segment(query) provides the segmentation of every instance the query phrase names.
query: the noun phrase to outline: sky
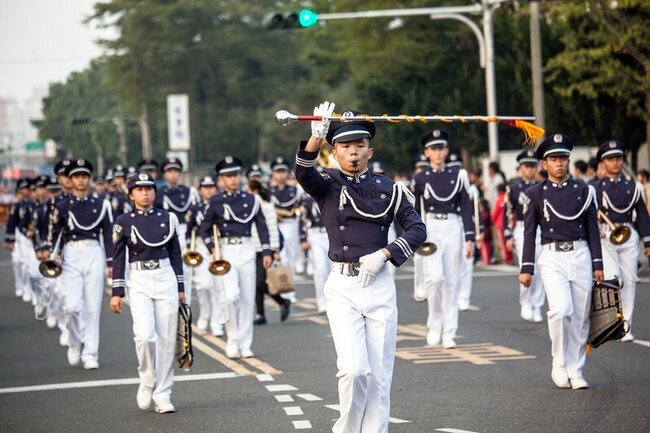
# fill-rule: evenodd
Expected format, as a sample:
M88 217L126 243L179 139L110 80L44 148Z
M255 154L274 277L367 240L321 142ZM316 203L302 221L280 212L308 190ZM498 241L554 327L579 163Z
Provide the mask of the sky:
M50 82L63 82L71 72L83 70L92 59L101 55L102 51L94 42L102 33L91 25L82 24L83 19L92 13L94 4L99 0L0 0L0 97L14 97L21 104L29 105L35 103L32 99L34 90L39 87L46 90Z

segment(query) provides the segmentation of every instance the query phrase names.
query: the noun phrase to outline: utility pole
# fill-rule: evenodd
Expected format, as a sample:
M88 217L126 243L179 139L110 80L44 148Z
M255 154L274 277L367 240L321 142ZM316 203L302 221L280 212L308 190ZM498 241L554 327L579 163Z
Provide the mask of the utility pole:
M119 139L119 155L120 163L125 166L128 166L127 157L126 135L125 126L125 122L124 118L120 117L115 117L112 121L115 126L118 133Z
M536 124L542 128L545 128L545 116L544 95L542 63L543 64L542 58L539 1L535 0L530 0L529 4L530 18L530 34L531 56L532 91L533 97L533 113L536 119Z

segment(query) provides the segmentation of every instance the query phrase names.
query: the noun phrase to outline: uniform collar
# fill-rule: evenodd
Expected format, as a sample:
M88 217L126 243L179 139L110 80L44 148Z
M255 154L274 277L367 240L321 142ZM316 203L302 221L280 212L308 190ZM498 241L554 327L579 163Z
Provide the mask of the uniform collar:
M431 165L429 167L433 173L441 173L446 171L447 167L448 166L444 163L439 167L441 168L436 168Z
M561 189L567 186L570 178L569 176L566 176L562 181L558 183L554 182L549 179L548 182L554 187Z
M620 175L614 177L606 176L605 179L612 183L617 183L623 180L623 178L622 174L618 174Z
M136 209L136 213L139 215L148 216L152 214L153 214L154 210L153 206L148 210L146 211L138 208Z
M367 167L362 173L358 174L351 174L347 173L342 170L341 171L345 176L348 181L356 183L360 183L365 180L369 177L369 172Z

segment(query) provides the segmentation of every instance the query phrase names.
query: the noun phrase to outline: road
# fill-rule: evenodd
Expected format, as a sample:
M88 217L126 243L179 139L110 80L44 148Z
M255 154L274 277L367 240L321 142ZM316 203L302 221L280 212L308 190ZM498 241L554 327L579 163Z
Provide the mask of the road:
M136 405L137 374L130 314L116 315L108 311L108 294L104 300L101 324L100 369L89 371L67 365L65 348L58 346L58 334L34 319L31 307L15 297L9 254L0 252L0 412L0 432L114 432L137 431L170 432L247 432L284 433L296 431L328 432L336 418L337 390L335 354L326 316L316 314L312 283L304 279L297 282L298 301L288 322L279 323L279 311L269 303L268 310L269 325L255 328L252 360L228 360L224 353L224 340L212 336L194 334L196 360L191 372L177 370L172 399L178 413L165 415L139 410ZM448 350L426 346L425 305L412 300L412 268L409 262L397 274L399 317L398 347L392 391L391 432L575 432L650 431L650 284L643 281L638 288L634 329L635 343L610 342L589 354L585 374L590 390L558 390L551 381L550 343L546 325L526 323L519 318L515 268L476 268L472 303L481 307L481 311L461 312L458 348ZM644 281L650 273L644 268Z

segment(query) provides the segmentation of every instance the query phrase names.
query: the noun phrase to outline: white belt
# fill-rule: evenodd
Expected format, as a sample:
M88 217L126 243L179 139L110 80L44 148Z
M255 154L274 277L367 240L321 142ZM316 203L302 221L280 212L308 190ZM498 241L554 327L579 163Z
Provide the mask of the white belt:
M581 240L576 241L558 241L545 244L542 245L542 248L546 250L562 252L568 252L577 250L579 248L586 247L588 242Z
M443 213L427 212L425 216L429 219L438 220L444 220L457 219L461 217L457 214L453 213Z
M81 240L76 240L66 241L66 246L69 247L86 247L95 246L99 244L98 240L88 239L85 239Z
M359 275L360 262L332 262L332 271L345 276L352 277Z
M153 270L162 268L170 265L170 261L168 257L163 259L158 259L144 260L132 262L129 263L129 270Z
M314 227L308 229L309 232L318 233L326 233L326 228L324 227Z
M220 242L224 245L238 245L250 243L251 239L250 237L235 237L232 236L228 237L222 237Z

